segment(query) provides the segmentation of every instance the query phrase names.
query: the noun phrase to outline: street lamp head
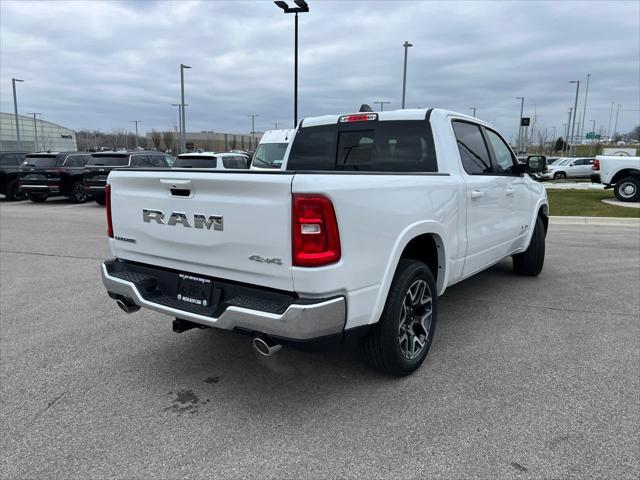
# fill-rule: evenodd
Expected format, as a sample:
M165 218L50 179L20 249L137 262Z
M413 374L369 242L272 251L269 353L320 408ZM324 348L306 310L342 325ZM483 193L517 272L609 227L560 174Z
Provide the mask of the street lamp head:
M307 2L304 0L294 0L294 3L299 7L307 10L308 12L308 7L309 9Z
M403 45L403 47L411 47L414 45L412 44L407 41L405 41Z
M288 5L285 1L274 1L275 4L280 8L286 11L289 8Z
M274 3L286 13L303 13L309 11L309 7L305 0L294 0L294 2L297 7L290 7L286 1L274 1Z
M185 69L189 69L193 68L190 66L186 66L188 65L181 64L181 68Z
M572 80L572 81L567 82L569 83L580 83L580 82L576 80Z
M24 80L15 78L12 78L12 81L15 82L24 82Z

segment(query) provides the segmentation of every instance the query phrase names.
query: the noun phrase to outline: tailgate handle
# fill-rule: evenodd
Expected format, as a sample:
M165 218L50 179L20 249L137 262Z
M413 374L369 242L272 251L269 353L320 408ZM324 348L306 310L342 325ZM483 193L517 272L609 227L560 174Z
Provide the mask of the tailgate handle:
M178 196L189 197L191 193L192 192L188 189L183 189L171 188L170 190L172 195L174 196Z

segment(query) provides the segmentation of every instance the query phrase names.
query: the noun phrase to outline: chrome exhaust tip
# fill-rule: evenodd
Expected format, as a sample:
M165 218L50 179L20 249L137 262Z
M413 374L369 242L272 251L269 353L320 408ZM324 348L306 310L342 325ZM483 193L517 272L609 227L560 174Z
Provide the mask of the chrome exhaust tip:
M253 340L253 345L255 350L259 353L264 356L270 356L278 352L282 347L280 344L277 344L267 337L255 337Z
M140 310L140 306L137 305L132 303L125 299L121 298L120 298L116 300L116 302L119 308L128 314L136 312Z

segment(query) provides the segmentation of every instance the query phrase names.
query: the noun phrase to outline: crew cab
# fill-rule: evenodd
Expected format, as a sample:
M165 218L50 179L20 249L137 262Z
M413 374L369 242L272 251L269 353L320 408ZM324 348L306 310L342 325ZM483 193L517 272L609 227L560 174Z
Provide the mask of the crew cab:
M128 151L94 152L84 169L84 188L86 192L92 194L97 204L105 205L105 187L107 183L107 178L110 172L115 168L169 168L170 166L168 159L169 155L160 152L152 151L138 151L132 152Z
M73 203L81 203L86 201L88 196L83 186L83 179L84 167L91 157L88 152L42 152L27 154L19 169L19 188L21 193L25 194L32 202L44 202L48 197L62 195L68 197Z
M19 190L18 170L25 157L28 152L0 152L0 194L5 195L6 199L10 201L22 199L24 195Z
M205 169L224 170L245 169L249 168L249 161L247 156L239 153L226 153L204 152L193 152L195 153L180 154L172 168L190 168Z
M112 257L101 265L101 277L108 293L128 314L143 307L174 317L174 332L196 327L216 327L253 335L255 349L268 356L285 343L359 338L365 356L374 367L394 375L408 375L423 363L433 339L438 313L438 298L449 287L511 256L517 274L535 276L543 269L549 208L544 187L528 176L547 167L543 157L530 157L522 166L507 143L494 127L476 118L441 109L405 110L310 117L300 121L281 170L233 171L146 169L113 170L107 184L107 229Z
M592 183L601 183L605 185L605 188L613 188L617 199L624 202L633 202L640 201L640 157L620 156L597 156L593 166L593 172L591 176Z

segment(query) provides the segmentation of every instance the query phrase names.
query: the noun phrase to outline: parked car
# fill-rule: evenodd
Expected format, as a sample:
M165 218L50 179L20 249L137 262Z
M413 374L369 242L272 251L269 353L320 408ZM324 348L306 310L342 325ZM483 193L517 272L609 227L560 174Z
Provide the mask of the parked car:
M96 202L101 205L105 205L105 186L110 172L116 168L169 168L169 164L167 158L167 154L155 151L136 151L134 152L126 151L96 152L91 155L91 158L84 169L84 187L87 192L93 195Z
M87 152L42 152L27 154L19 169L19 188L32 202L44 202L48 197L61 195L68 197L73 203L81 203L86 201L88 197L83 185L83 179L84 167L92 156Z
M592 172L592 168L595 158L591 157L581 157L579 158L567 158L552 165L549 165L547 172L542 174L541 177L546 180L552 179L556 180L560 179L575 178L590 178Z
M593 171L591 178L592 182L605 184L605 188L613 188L616 198L621 201L630 202L640 201L640 157L622 156L597 156L593 166Z
M512 256L516 274L537 276L543 268L549 203L543 186L528 177L547 165L534 156L521 166L507 142L491 125L473 117L440 109L356 113L302 119L280 173L254 171L241 175L226 171L113 171L108 180L107 222L110 247L115 258L102 263L102 279L108 293L128 314L145 307L170 316L177 333L195 327L213 327L244 332L254 336L254 347L265 356L274 353L282 343L361 337L363 352L372 365L393 375L406 375L418 368L425 358L434 336L438 312L438 298L446 288Z
M179 155L176 161L173 165L173 168L187 168L208 169L227 170L248 169L248 157L238 153L226 153L204 152L198 153L191 153Z
M282 129L280 130L270 130L265 132L260 141L252 158L251 167L252 170L270 169L278 169L282 167L286 151L295 134L295 129Z
M0 152L0 194L5 195L6 199L10 201L17 200L24 198L24 194L19 191L19 186L18 171L20 166L28 152Z

